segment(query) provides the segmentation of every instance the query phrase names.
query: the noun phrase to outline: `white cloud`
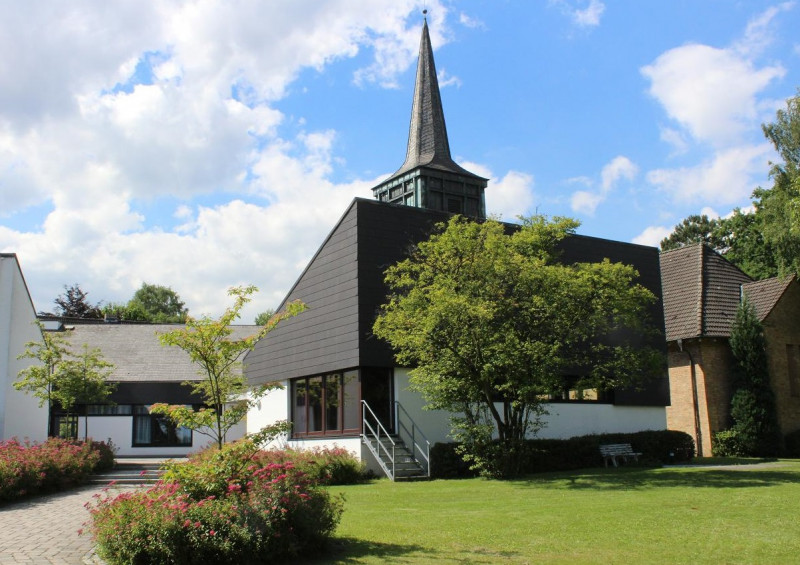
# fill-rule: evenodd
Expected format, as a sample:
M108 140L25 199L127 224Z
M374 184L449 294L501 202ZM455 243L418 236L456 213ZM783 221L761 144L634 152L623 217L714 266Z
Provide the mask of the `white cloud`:
M472 162L458 162L461 166L477 175L489 179L488 186L485 193L487 215L499 216L505 221L514 221L515 217L528 215L535 212L534 207L534 177L530 174L518 171L508 171L502 178L494 176L491 170L486 166Z
M711 219L717 219L720 217L717 211L716 210L710 207L706 206L701 209L700 214L702 216L704 215Z
M677 168L660 168L647 173L647 180L659 189L670 193L675 201L686 203L720 205L736 204L747 198L767 171L767 162L772 154L771 148L763 143L759 125L774 115L775 101L767 99L762 94L769 85L785 76L786 70L778 61L760 65L755 58L769 43L774 33L772 29L778 15L793 8L794 2L787 2L766 10L750 20L740 39L725 48L693 43L670 49L641 69L642 75L650 81L649 94L662 105L674 126L661 127L661 138L673 147L672 156L687 154L690 148L699 148L706 153L712 153L701 162Z
M470 16L463 12L459 13L459 23L468 28L475 29L482 29L486 27L483 21L479 19Z
M662 104L669 117L673 119L695 139L715 146L724 147L741 142L742 134L756 122L758 116L756 95L775 79L784 76L785 70L779 65L756 68L752 62L743 58L733 50L716 48L705 45L691 44L672 49L658 57L654 63L641 69L644 76L651 81L649 93Z
M366 196L377 178L336 185L328 179L336 159L337 132L308 129L286 140L277 134L285 116L275 107L304 68L322 69L333 61L366 52L365 61L352 80L388 86L416 60L420 23L415 0L292 0L265 4L257 0L140 3L128 0L105 4L76 0L67 4L41 6L18 2L3 7L0 22L0 49L15 56L0 59L0 214L13 216L36 204L51 208L37 228L0 227L0 250L17 252L38 308L48 310L65 283L79 282L94 300L126 301L143 281L172 285L194 313L218 314L227 303L226 287L242 283L256 283L264 292L249 308L254 312L275 306L354 195ZM447 41L447 11L438 0L429 0L432 41L436 47ZM160 227L152 217L158 213L168 223ZM293 123L303 128L303 116L293 117Z
M591 216L595 214L597 207L608 198L611 191L623 180L632 182L638 174L639 168L631 160L624 156L617 156L603 167L600 174L600 190L580 190L573 193L570 200L571 209L575 212ZM591 179L584 177L570 179L571 183L580 183L590 189L594 184Z
M751 179L769 169L767 164L772 152L771 146L767 143L755 146L744 145L720 151L708 160L696 166L673 169L657 169L647 173L647 180L659 189L669 193L677 201L687 203L697 203L710 202L729 205L738 203L747 198L755 187Z
M636 244L658 247L661 241L672 233L672 228L661 226L649 226L631 241Z
M570 200L571 209L575 212L588 215L594 215L596 209L605 199L605 195L598 193L594 193L587 191L578 191L573 193Z
M600 0L550 0L550 3L560 8L561 11L570 18L575 25L579 27L595 27L599 25L601 17L605 10L605 4Z

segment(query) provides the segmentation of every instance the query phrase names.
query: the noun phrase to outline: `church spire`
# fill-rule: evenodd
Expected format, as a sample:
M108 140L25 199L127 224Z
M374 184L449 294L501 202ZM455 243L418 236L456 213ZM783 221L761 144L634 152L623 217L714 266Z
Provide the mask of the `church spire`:
M452 212L480 218L485 218L485 208L483 192L487 184L486 180L464 169L453 161L451 155L427 22L425 17L421 37L405 164L388 179L373 189L376 198L383 201Z

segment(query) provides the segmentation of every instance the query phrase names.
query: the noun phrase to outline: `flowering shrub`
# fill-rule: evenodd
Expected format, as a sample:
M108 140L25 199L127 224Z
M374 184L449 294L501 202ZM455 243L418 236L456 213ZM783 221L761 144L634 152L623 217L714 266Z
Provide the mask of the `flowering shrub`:
M359 460L349 451L340 447L332 448L319 448L307 450L297 450L291 449L262 451L256 454L254 459L261 464L290 462L320 483L326 485L338 485L355 484L363 481L366 476L366 466L364 462Z
M16 438L0 442L0 501L13 500L27 495L56 490L82 483L93 472L113 465L113 450L103 442L86 442L56 438L50 438L43 443L20 442Z
M230 480L221 495L211 494L195 498L181 483L162 481L149 490L124 493L114 497L101 498L91 510L93 519L92 529L101 556L112 563L269 563L285 560L322 547L339 522L342 510L342 499L332 497L305 474L290 463L259 466L251 463L243 472ZM197 467L197 463L189 462L185 467Z
M309 450L261 450L250 440L246 439L224 445L222 450L211 448L201 451L190 456L190 464L179 462L171 462L167 463L164 481L180 483L182 490L196 499L212 495L219 496L224 494L229 483L247 475L251 466L264 467L271 463L290 464L320 485L338 485L358 483L365 478L365 464L344 448L328 448Z

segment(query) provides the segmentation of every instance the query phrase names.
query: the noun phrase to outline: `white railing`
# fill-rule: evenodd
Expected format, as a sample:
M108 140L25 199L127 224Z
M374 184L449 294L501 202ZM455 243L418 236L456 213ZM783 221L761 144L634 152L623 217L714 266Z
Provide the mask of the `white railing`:
M430 466L430 443L422 432L407 412L398 401L395 401L395 419L398 436L400 440L410 446L412 456L420 465L427 476L430 477L431 473ZM421 446L419 442L424 442Z
M395 452L396 444L367 403L366 401L362 400L362 431L361 435L362 439L370 448L375 456L376 460L393 482L395 479ZM391 462L391 468L385 463L381 453L386 454L386 458ZM384 438L391 444L391 453L384 443ZM372 440L376 441L373 449ZM371 420L367 418L371 415Z

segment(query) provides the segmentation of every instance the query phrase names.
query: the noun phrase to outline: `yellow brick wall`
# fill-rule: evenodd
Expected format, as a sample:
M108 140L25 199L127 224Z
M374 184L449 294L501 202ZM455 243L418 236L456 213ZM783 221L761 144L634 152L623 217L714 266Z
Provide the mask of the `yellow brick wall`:
M732 358L726 339L704 338L700 339L684 340L682 352L675 342L669 343L668 354L671 404L667 409L667 424L669 429L684 431L694 438L697 445L698 455L711 456L711 442L713 434L728 427L730 406L730 371L732 364ZM693 362L696 386L698 430L695 422L695 406L691 380L692 374L692 364L689 353Z
M778 417L781 430L784 434L795 430L800 429L800 395L797 389L793 390L790 382L789 367L786 344L800 346L800 284L795 282L791 284L763 323L767 347L767 352L772 389L775 395Z

